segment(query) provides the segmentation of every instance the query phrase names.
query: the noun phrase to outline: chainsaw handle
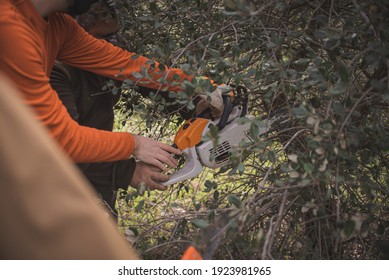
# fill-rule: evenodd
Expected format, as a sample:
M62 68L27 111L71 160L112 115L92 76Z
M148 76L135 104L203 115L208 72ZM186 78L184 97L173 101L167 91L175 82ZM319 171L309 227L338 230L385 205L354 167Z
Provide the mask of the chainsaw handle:
M248 91L246 87L242 86L237 86L236 90L237 94L237 98L239 98L243 107L242 108L242 112L240 117L243 117L247 114L248 110Z
M232 102L231 101L231 96L226 94L227 95L223 95L223 99L224 109L221 117L219 121L216 126L218 127L219 131L223 129L226 125L228 121L230 113L231 113L233 106Z
M195 147L191 147L183 150L182 153L185 159L185 165L179 170L171 175L168 181L162 182L160 182L162 186L167 186L184 181L188 179L190 179L198 175L202 170L202 166L198 158L197 152Z

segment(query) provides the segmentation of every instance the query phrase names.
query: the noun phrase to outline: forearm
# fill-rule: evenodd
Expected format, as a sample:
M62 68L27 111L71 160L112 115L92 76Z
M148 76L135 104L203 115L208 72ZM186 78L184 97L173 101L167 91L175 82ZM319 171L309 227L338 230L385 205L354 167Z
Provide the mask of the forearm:
M191 81L193 77L176 68L168 68L156 62L152 62L147 58L114 46L102 40L95 39L84 31L73 22L69 31L68 40L63 43L64 44L59 55L59 59L73 66L105 76L122 80L128 79L132 80L134 84L154 89L154 90L171 91L175 92L184 90L183 85L183 81Z

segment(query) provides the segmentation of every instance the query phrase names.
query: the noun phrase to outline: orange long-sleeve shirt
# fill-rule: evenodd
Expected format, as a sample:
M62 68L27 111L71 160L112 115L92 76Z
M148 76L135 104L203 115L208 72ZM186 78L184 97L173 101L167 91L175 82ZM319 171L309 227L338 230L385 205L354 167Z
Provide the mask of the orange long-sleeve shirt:
M96 39L87 33L68 15L61 13L55 13L44 19L39 15L29 0L0 0L0 69L12 79L23 94L26 102L35 109L38 119L48 128L50 133L67 153L76 162L94 162L119 160L128 158L132 153L135 145L133 136L129 133L100 131L92 128L81 126L71 119L58 97L57 93L52 89L49 83L49 75L56 59L85 70L109 77L117 79L116 75L120 72L119 79L130 79L148 88L176 91L182 90L181 85L182 81L193 79L181 70L173 68L161 71L156 62L154 67L147 63L148 59L123 50L101 40ZM148 78L137 79L138 75L133 76L133 72L142 73L142 67L147 67Z

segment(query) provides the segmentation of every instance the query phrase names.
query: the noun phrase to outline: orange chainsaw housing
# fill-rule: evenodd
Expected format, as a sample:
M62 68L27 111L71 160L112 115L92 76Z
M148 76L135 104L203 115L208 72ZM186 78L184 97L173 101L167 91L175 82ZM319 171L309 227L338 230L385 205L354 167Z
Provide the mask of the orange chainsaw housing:
M188 120L180 127L180 128L175 137L174 142L178 149L182 151L187 148L189 148L193 147L199 143L200 143L202 136L202 134L209 121L208 119L200 118L193 118Z

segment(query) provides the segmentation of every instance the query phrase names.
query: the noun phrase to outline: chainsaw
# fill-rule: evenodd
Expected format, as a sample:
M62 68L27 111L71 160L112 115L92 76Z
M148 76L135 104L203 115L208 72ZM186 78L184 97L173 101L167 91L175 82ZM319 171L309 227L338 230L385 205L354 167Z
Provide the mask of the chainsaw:
M169 180L161 183L164 186L175 184L192 178L201 173L204 167L215 169L231 165L230 153L232 149L238 147L241 142L248 142L253 141L249 134L252 121L255 119L252 115L247 114L248 93L245 87L239 86L233 91L223 92L222 96L223 98L224 109L220 118L215 120L209 119L199 116L194 117L186 121L179 129L175 137L173 146L181 150L185 161L184 166L176 172L171 175ZM259 135L261 135L269 131L270 127L276 118L262 120L263 125L260 129ZM218 130L217 144L207 136L214 125ZM240 119L245 117L245 122Z

